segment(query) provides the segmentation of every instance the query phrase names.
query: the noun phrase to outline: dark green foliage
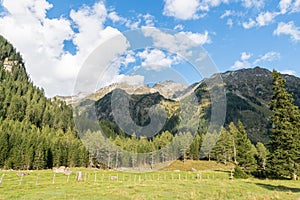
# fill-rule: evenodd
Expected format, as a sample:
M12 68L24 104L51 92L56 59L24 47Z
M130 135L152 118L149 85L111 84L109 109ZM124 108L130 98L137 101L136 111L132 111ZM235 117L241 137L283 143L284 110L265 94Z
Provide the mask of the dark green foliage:
M237 70L238 71L226 72L221 74L226 89L227 103L226 119L225 126L228 126L230 122L237 123L239 120L242 121L248 134L249 139L254 143L261 142L265 144L268 144L271 127L270 121L268 120L272 113L267 106L272 97L272 74L269 70L258 67L254 68ZM293 95L296 105L300 106L300 79L294 76L287 75L283 75L286 80L287 91ZM209 89L204 81L199 84L195 91L196 96L198 97L199 103L210 100ZM205 119L210 120L211 109L209 105L203 110Z
M266 170L270 176L278 178L290 177L295 179L298 174L299 176L300 170L300 113L298 107L294 105L294 100L291 94L286 91L285 85L286 81L279 72L273 70L273 95L272 100L270 103L270 108L273 112L273 115L271 116L271 120L273 124L270 145L270 153L268 157Z
M239 120L238 124L238 128L237 126L238 132L235 138L237 154L237 161L239 166L246 172L250 173L256 170L256 161L254 155L255 157L255 148L249 139L248 140L247 134L243 125Z
M65 133L61 130L56 130L52 128L47 128L41 129L27 122L19 122L11 120L0 121L0 140L1 138L0 149L1 153L0 160L0 168L27 169L40 169L51 168L54 166L85 166L87 162L86 157L87 153L80 140L77 139L70 131ZM76 158L77 154L80 157L84 157L84 159Z
M1 35L0 37L0 136L0 168L29 169L39 169L50 168L61 165L70 166L81 166L86 165L87 159L87 153L80 141L77 137L75 132L73 120L72 108L64 102L55 99L51 100L46 98L43 90L37 87L29 80L25 70L24 64L20 55ZM84 159L78 159L74 154L84 157ZM3 68L8 63L10 67Z
M196 134L190 147L190 158L194 160L199 160L200 154L200 149L202 141L201 141L202 139L199 134Z
M243 179L245 179L249 177L249 175L245 173L245 172L241 167L237 166L235 166L234 171L234 178Z

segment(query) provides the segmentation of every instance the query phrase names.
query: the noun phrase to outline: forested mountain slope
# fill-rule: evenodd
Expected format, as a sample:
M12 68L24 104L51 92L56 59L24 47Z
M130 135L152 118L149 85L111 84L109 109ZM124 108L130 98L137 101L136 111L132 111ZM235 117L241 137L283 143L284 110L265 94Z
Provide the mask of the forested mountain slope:
M44 91L33 84L27 75L22 57L16 50L7 40L0 36L0 130L0 168L31 169L36 169L49 168L62 165L73 166L79 166L86 165L87 155L86 151L80 140L76 136L72 114L72 108L62 101L58 100L51 100L45 97Z
M256 142L261 141L265 143L268 141L269 133L271 126L269 119L270 115L272 114L269 109L269 103L272 97L272 72L263 68L258 67L251 69L245 69L234 71L229 71L221 74L226 89L227 107L225 126L232 122L238 123L238 120L242 121L252 142ZM300 106L300 79L294 76L288 75L282 75L287 80L286 85L288 92L293 94L296 105ZM195 91L198 98L205 98L209 99L209 92L204 81L203 80ZM206 117L209 120L209 108Z

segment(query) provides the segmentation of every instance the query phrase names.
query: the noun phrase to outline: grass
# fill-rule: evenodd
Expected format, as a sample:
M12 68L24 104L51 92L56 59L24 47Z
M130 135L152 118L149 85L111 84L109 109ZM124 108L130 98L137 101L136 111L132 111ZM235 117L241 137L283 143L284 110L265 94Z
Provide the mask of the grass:
M78 168L79 169L72 169L75 173L69 176L58 174L57 173L53 184L53 170L32 171L28 176L24 176L21 183L16 171L0 171L0 177L5 174L2 184L0 186L0 199L119 199L197 199L235 199L256 200L260 199L271 200L271 199L286 200L292 199L296 200L300 199L300 181L276 180L265 180L251 179L243 180L239 179L229 180L229 172L219 171L208 171L188 172L182 171L178 172L170 171L164 171L144 173L135 173L99 170ZM76 172L83 171L83 181L76 181ZM111 180L110 176L118 176L118 180ZM196 179L197 174L201 174L201 179ZM38 183L36 182L39 174L40 176Z
M202 160L195 161L191 160L187 160L185 164L184 165L182 161L176 160L178 161L175 161L170 164L162 169L162 170L167 171L179 170L182 171L191 171L192 168L197 170L201 170L220 171L230 171L234 169L234 165L232 164L226 165L219 163L215 161L200 161Z

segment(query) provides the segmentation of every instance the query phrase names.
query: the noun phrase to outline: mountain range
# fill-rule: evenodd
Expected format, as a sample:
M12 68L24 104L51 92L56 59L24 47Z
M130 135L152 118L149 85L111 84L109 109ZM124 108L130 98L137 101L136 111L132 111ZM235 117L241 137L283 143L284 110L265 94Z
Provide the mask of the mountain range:
M111 106L111 98L112 94L116 89L120 89L130 95L130 113L131 117L136 124L145 126L150 123L149 112L150 107L156 104L160 104L167 108L168 118L162 131L168 130L172 133L176 133L180 120L179 113L180 111L179 102L188 96L194 93L198 99L198 106L204 113L200 116L208 123L210 119L210 91L207 87L207 83L212 77L190 85L184 85L171 81L164 81L156 84L151 87L147 85L130 85L126 83L116 83L106 87L102 88L96 92L74 102L78 110L85 110L89 118L96 119L102 121L106 121L110 123L114 123L114 119ZM255 143L259 141L267 143L271 125L269 119L271 112L268 105L272 97L272 72L264 68L257 67L253 68L226 72L220 74L223 80L226 93L227 111L224 125L226 126L231 122L236 122L239 120L244 124L251 141ZM300 78L290 75L283 75L287 81L286 85L288 92L292 93L295 100L295 104L300 106ZM63 97L61 99L70 101L71 97ZM200 124L200 126L205 126L205 124Z

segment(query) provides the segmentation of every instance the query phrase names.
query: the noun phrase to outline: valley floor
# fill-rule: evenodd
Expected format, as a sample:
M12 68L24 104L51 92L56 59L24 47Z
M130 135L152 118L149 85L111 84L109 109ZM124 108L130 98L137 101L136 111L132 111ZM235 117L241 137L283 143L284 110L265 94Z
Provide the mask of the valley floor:
M0 171L0 178L3 177L0 187L0 199L140 199L222 199L267 199L282 199L287 200L291 199L300 200L300 181L279 180L239 179L230 180L230 173L225 171L213 171L203 170L195 172L179 171L164 171L144 173L136 173L78 168L79 169L71 169L74 173L69 176L57 173L55 176L52 170L31 171L29 175L21 177L17 176L18 171ZM82 181L76 181L76 173L82 171Z

